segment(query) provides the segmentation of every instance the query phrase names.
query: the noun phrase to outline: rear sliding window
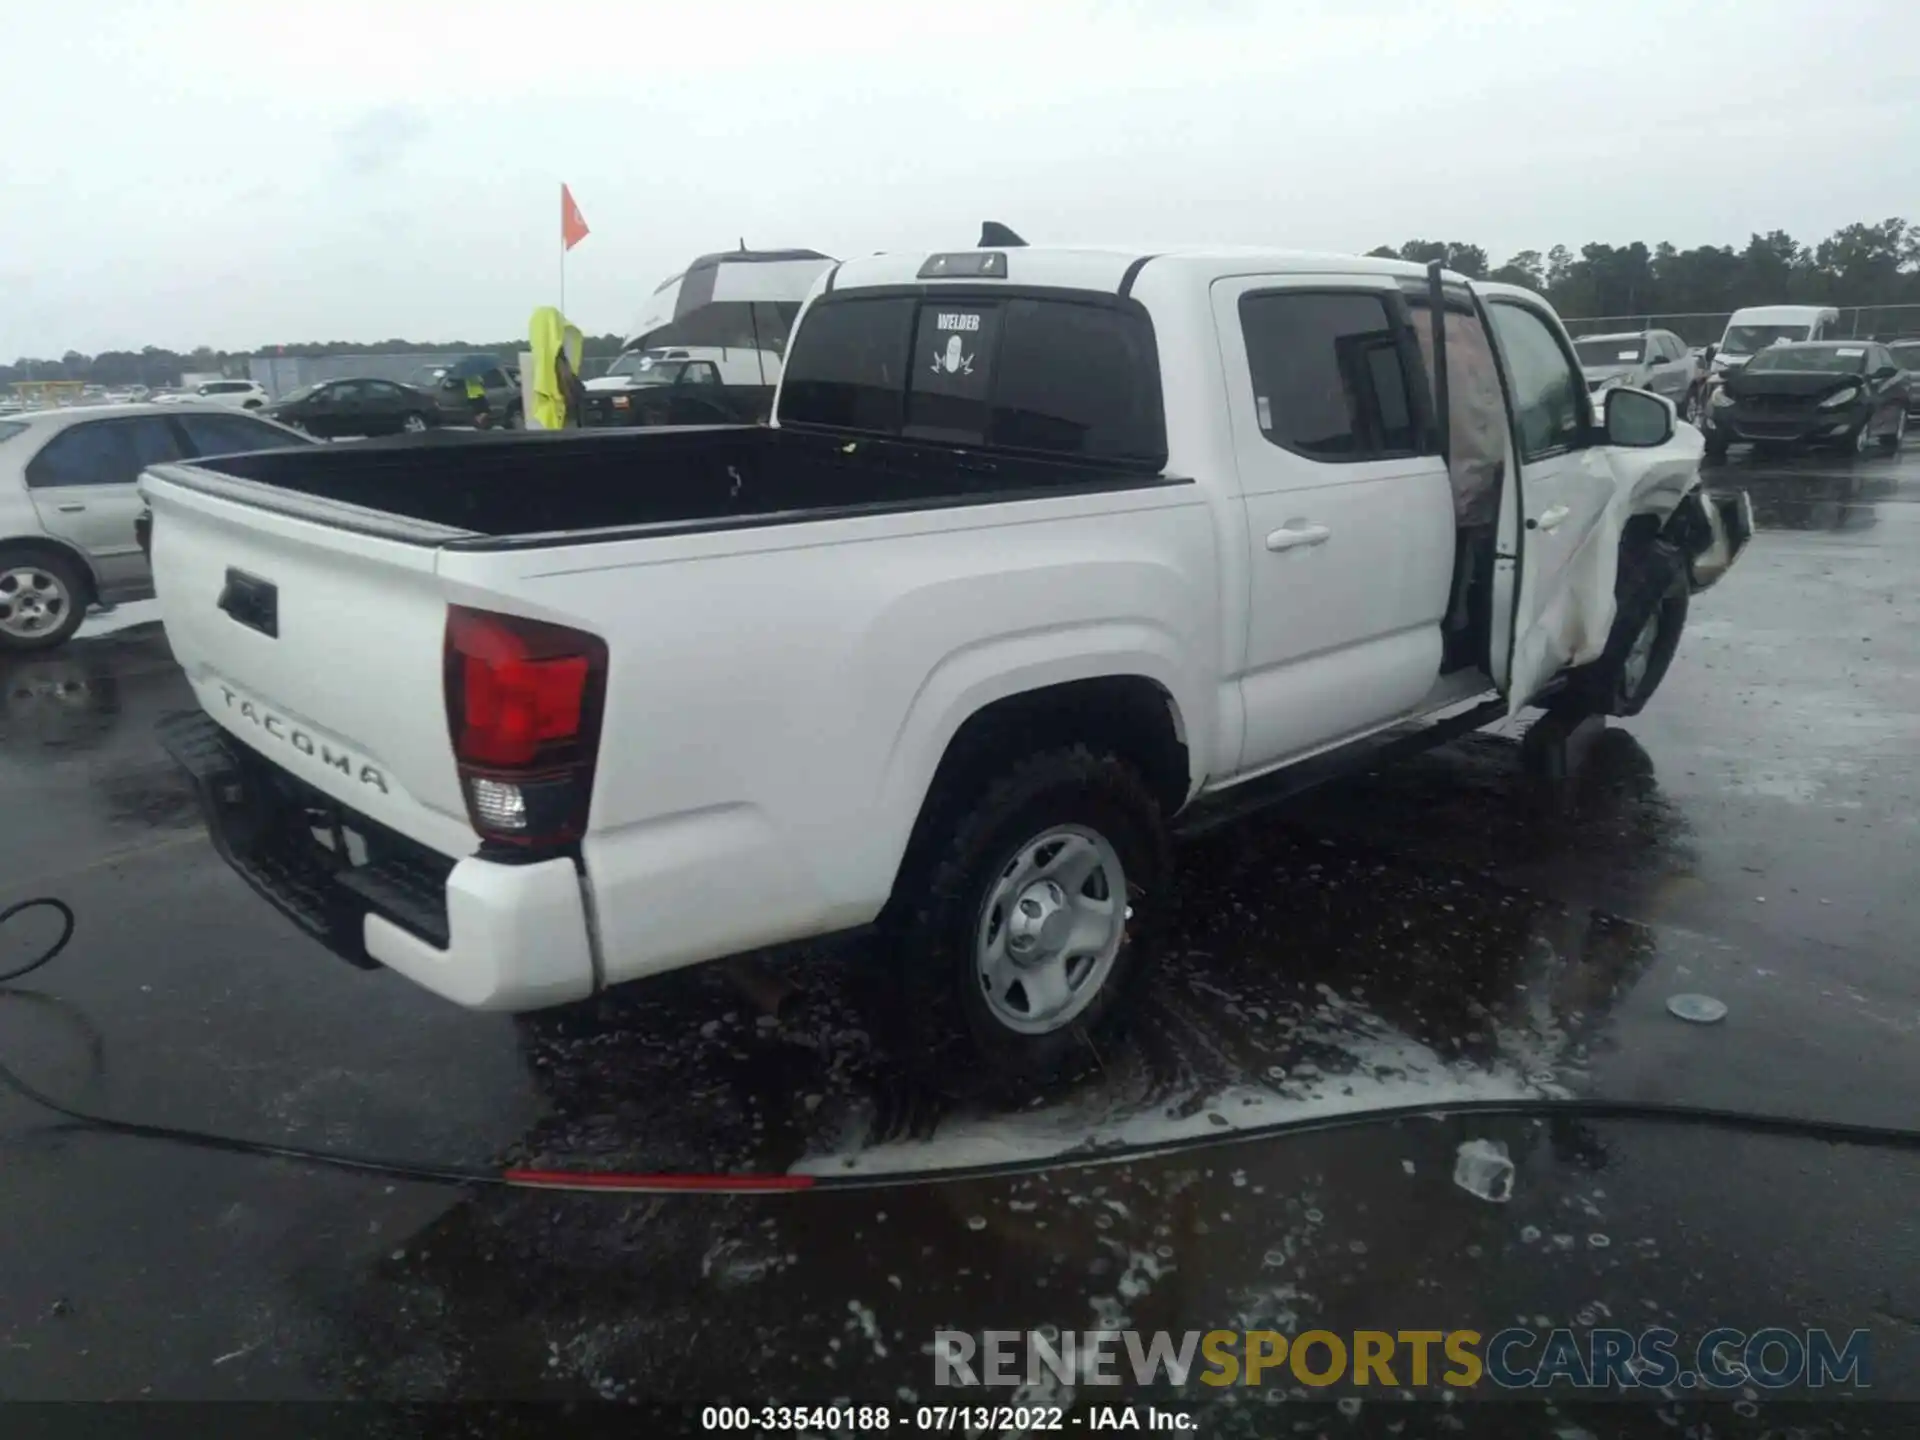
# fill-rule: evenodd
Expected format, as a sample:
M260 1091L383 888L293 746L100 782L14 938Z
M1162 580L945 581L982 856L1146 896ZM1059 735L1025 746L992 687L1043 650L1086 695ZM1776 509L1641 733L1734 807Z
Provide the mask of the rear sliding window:
M780 415L783 421L867 432L898 433L901 426L910 333L916 304L912 298L845 299L813 306L801 325L784 373Z
M1156 351L1150 323L1138 309L1033 296L943 295L937 292L924 298L839 299L816 304L798 331L786 372L781 421L901 434L905 438L1161 468L1165 464L1166 444Z

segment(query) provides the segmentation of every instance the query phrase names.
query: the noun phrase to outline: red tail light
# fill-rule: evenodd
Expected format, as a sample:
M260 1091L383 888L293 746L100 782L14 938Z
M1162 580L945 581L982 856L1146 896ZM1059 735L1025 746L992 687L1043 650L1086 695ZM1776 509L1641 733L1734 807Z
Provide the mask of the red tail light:
M607 663L605 643L594 635L553 624L455 606L450 607L446 633L446 697L451 738L471 819L482 836L520 846L547 846L576 840L583 833L590 799Z

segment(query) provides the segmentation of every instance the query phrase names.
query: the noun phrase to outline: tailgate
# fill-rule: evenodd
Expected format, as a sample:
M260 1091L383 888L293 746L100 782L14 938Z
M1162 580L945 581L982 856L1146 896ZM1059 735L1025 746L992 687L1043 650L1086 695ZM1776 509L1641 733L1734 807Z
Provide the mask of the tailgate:
M350 808L444 855L468 855L477 847L459 787L446 719L443 650L447 608L437 577L433 527L415 527L419 538L401 539L373 524L353 529L348 511L372 518L374 513L273 496L273 492L188 465L154 467L141 482L152 511L152 570L169 642L206 712L248 747ZM302 517L302 507L328 518Z

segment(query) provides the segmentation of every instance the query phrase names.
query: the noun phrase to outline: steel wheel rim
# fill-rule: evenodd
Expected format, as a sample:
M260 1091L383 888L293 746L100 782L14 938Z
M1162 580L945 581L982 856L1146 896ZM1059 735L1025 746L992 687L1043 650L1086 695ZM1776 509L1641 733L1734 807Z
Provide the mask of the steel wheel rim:
M1021 1035L1044 1035L1064 1028L1087 1009L1109 978L1126 937L1128 888L1123 867L1115 847L1096 831L1080 826L1055 826L1015 848L983 900L975 932L973 975L988 1009L998 1023Z
M1660 627L1661 609L1656 609L1636 635L1625 660L1623 674L1629 696L1637 696L1645 680Z
M0 569L0 632L17 639L36 639L56 631L71 612L72 600L64 584L57 575L31 562Z

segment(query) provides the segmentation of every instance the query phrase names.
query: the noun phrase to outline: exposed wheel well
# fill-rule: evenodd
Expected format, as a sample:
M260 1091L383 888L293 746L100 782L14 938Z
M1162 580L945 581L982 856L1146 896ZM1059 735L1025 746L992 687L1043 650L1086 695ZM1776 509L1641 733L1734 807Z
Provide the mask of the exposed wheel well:
M85 594L81 597L88 605L98 600L98 582L90 564L84 555L69 545L49 538L34 537L0 541L0 562L10 557L35 554L55 557L71 565L79 575Z
M1069 682L1009 696L984 707L966 720L949 743L928 790L895 882L916 873L918 860L939 843L955 811L1010 764L1031 754L1075 744L1114 754L1135 767L1168 817L1185 805L1190 788L1189 751L1172 697L1157 681L1130 674Z

